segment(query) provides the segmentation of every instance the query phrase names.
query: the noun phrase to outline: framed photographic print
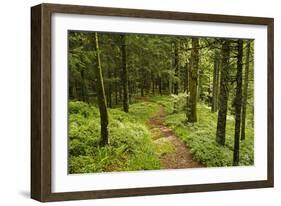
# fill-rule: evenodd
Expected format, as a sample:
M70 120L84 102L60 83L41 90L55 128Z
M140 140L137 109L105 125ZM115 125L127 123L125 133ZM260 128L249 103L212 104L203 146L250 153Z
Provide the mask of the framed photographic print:
M273 19L269 18L159 11L49 4L41 4L31 8L31 138L31 197L42 202L114 197L179 193L258 188L273 187L274 172L273 161L274 148L273 137L273 93Z

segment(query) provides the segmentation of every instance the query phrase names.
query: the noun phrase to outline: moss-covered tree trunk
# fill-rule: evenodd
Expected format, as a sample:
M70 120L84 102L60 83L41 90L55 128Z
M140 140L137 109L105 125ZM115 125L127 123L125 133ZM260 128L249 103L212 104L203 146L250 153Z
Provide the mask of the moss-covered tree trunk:
M219 81L219 53L216 49L215 51L214 58L214 64L213 77L212 94L212 104L211 111L213 112L217 112L218 106L218 97Z
M100 113L101 135L101 139L100 144L102 146L106 145L109 143L108 132L108 116L107 107L106 98L103 80L101 62L100 60L98 35L95 31L94 38L95 47L96 57L96 61L94 65L96 65L94 69L95 76L96 82L96 88L98 100L98 104Z
M197 121L197 87L198 79L199 59L199 49L198 51L199 45L199 39L197 38L192 38L192 42L191 59L191 66L189 70L189 88L190 94L188 98L187 99L187 121L192 123Z
M126 45L126 38L125 34L123 34L119 37L121 37L121 53L122 61L121 65L122 69L121 77L123 90L123 109L125 112L129 112L129 99L128 82L128 72L127 68Z
M247 105L248 91L248 85L249 73L250 55L250 42L247 42L246 60L244 75L244 81L243 92L242 113L242 117L241 134L241 140L245 140L245 136L246 118Z
M220 85L220 89L219 104L218 102L219 107L217 123L216 140L219 144L224 145L225 143L225 138L226 122L227 110L228 100L229 90L228 86L229 82L229 71L230 67L229 63L230 53L230 41L228 40L224 40L222 44L222 65L221 74Z
M238 40L238 46L237 65L236 84L235 106L235 125L234 144L233 162L233 166L235 166L239 165L239 155L240 135L240 130L241 116L242 96L242 79L243 59L243 40Z

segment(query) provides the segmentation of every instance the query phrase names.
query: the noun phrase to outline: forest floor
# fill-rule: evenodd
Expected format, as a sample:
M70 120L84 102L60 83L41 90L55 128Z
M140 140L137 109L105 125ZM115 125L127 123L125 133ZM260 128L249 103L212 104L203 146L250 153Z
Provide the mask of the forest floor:
M193 160L192 155L188 146L179 139L174 133L171 128L169 128L164 124L164 120L166 116L166 113L163 106L160 105L159 111L147 121L147 124L152 133L154 141L158 144L163 144L167 143L172 146L170 152L164 153L161 155L160 160L162 168L169 169L192 168L199 168L205 166L200 163Z
M129 113L124 112L121 108L108 108L109 118L110 144L103 147L99 147L100 139L100 125L99 110L97 106L78 101L71 101L69 104L69 137L70 141L69 150L69 170L71 174L80 173L106 172L169 169L211 167L219 167L232 166L233 156L233 147L234 143L233 132L235 128L235 119L230 113L227 117L226 134L226 138L225 147L216 143L217 114L211 111L209 106L201 102L197 104L198 121L195 123L186 123L186 111L180 107L174 107L172 96L154 96L152 97L139 97L136 102L131 104ZM245 131L247 138L241 142L240 149L240 166L254 165L254 128L248 126ZM249 126L252 122L248 120Z

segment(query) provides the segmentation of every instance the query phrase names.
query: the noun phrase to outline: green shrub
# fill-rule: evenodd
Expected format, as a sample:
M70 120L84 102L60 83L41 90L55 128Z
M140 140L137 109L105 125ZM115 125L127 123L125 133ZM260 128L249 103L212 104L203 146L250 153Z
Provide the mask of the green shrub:
M232 116L227 117L226 138L226 142L225 146L220 146L216 141L216 135L217 113L210 113L210 108L202 104L198 104L198 122L193 124L186 123L186 116L184 112L168 115L165 120L165 124L172 129L178 137L182 139L191 150L194 159L200 162L209 167L232 166L233 155L234 135L234 126L235 122ZM254 152L253 129L246 127L246 141L241 141L240 148L240 165L253 165L254 161Z
M87 173L96 172L119 171L144 170L149 169L160 169L160 163L156 153L154 151L154 145L152 141L150 133L142 122L144 117L147 117L156 111L157 104L153 103L149 104L150 106L146 107L142 107L142 104L138 104L134 107L132 107L133 115L130 113L128 114L118 109L109 109L109 138L110 142L109 145L103 147L99 147L100 135L100 122L98 109L95 107L82 102L70 102L69 107L69 173ZM141 117L135 117L134 114L141 114Z
M171 95L173 104L173 113L175 113L185 110L186 107L187 95L186 93L180 93L177 95L173 94Z

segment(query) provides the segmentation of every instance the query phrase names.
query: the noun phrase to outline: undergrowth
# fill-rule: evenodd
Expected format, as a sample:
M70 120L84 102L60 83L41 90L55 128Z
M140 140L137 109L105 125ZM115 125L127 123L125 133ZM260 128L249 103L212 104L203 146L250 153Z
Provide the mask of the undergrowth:
M227 116L226 139L225 146L219 145L216 141L217 114L211 112L209 107L208 107L203 104L198 104L197 113L198 111L198 122L193 124L189 123L186 123L186 115L184 111L175 114L171 114L167 116L165 122L168 127L172 128L175 133L179 138L183 140L190 149L194 159L202 163L208 167L232 166L233 155L234 135L234 126L235 122L233 116ZM253 128L250 126L246 128L246 140L241 141L240 150L240 166L253 165L254 163L254 137Z
M143 122L158 109L157 104L147 102L134 104L130 108L130 113L128 114L118 109L109 109L109 136L110 144L104 147L99 147L100 137L100 126L99 112L97 108L86 103L76 101L76 102L69 102L69 173L87 173L98 172L121 171L146 170L160 169L160 164L150 133Z

